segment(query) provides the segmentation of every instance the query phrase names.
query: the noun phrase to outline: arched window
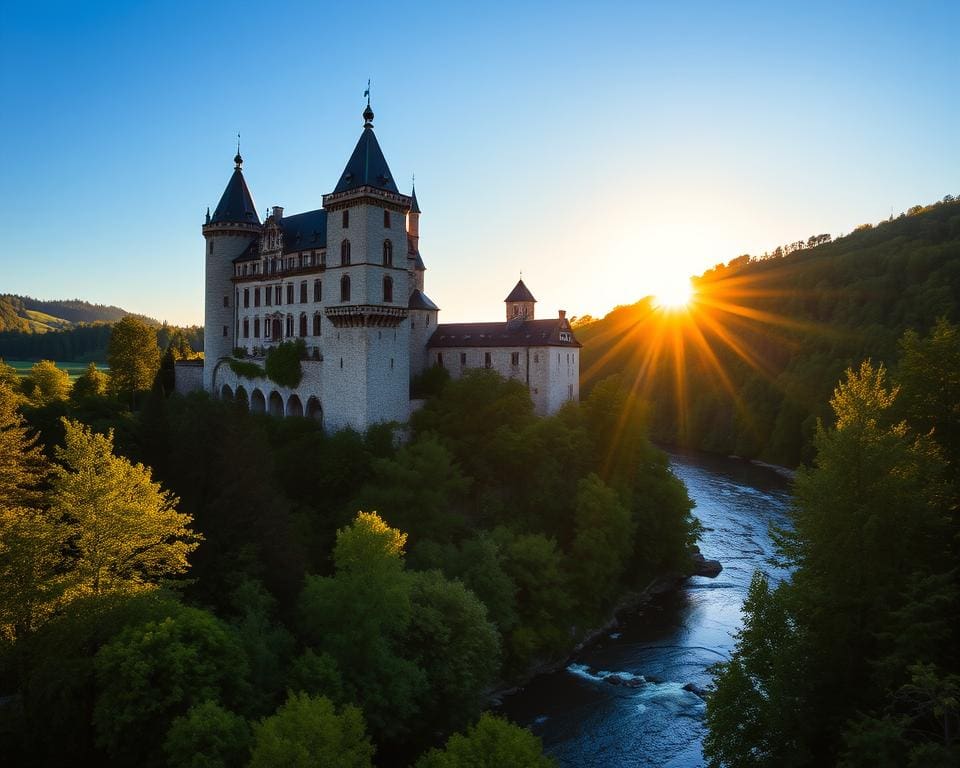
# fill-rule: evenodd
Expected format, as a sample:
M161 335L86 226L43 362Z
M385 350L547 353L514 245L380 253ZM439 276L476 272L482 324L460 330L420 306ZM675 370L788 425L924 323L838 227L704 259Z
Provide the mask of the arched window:
M388 239L383 242L383 264L386 266L393 266L393 254L392 241Z
M341 244L341 265L344 266L350 265L351 259L351 250L350 241L345 239Z
M291 338L294 334L294 328L293 315L289 313L286 317L286 336Z
M302 281L300 284L300 303L307 303L308 298L308 290L306 281Z
M315 313L313 316L313 336L321 336L321 317L320 313Z
M314 280L313 287L313 301L318 302L322 300L322 284L321 280Z
M344 275L341 279L341 302L348 302L351 298L351 293L350 278L348 275Z
M301 313L299 319L299 336L303 337L307 336L307 317L306 313Z
M391 216L390 211L385 209L384 212L384 228L391 228Z
M342 228L349 228L349 210L344 209L342 213Z
M383 279L383 299L384 303L392 303L393 299L393 281L391 277L385 276Z

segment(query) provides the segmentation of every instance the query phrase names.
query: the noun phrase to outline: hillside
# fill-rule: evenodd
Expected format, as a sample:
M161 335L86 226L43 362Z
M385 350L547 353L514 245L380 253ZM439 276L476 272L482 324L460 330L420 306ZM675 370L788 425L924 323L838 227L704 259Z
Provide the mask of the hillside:
M19 331L39 333L55 330L61 330L82 324L112 323L132 313L119 307L89 303L78 299L45 301L26 296L7 294L0 296L0 331ZM160 325L157 321L150 318L143 318L155 325Z
M818 417L827 419L827 400L845 368L867 357L889 364L895 359L898 339L909 328L924 334L941 315L956 323L960 306L960 201L945 201L873 226L865 225L851 234L828 243L762 259L745 256L716 267L694 280L697 296L688 313L668 314L653 307L650 298L613 311L604 318L578 327L577 335L584 345L582 360L583 388L586 394L598 380L617 372L625 377L640 397L650 402L650 424L657 439L677 445L792 464L809 457L810 440Z

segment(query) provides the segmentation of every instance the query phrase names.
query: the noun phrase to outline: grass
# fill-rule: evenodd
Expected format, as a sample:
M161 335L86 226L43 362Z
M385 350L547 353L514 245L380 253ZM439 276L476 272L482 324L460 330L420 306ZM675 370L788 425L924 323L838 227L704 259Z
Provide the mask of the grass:
M85 362L76 362L58 361L56 363L57 367L67 372L72 381L79 377L86 369L89 363ZM4 362L14 368L21 377L28 376L35 361L16 361L10 360ZM109 372L109 369L105 363L96 363L98 369L104 372Z

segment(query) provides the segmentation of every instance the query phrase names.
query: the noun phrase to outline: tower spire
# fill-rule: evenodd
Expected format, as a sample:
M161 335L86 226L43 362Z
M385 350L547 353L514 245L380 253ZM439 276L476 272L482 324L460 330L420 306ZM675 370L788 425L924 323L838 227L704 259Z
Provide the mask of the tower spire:
M364 95L366 97L367 101L366 107L362 115L364 119L364 128L372 128L373 126L372 122L374 117L374 113L371 107L370 100L370 81L368 78L368 83Z
M237 153L234 159L235 163L235 168L239 170L241 168L243 161L242 157L240 153L240 132L237 135Z

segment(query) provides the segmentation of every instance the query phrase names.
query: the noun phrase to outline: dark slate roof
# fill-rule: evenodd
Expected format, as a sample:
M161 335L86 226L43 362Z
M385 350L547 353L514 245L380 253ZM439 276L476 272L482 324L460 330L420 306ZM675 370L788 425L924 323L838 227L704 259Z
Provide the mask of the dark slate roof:
M565 320L553 319L544 320L520 320L504 322L445 324L438 325L428 344L429 348L473 347L518 347L547 346L580 347L581 345L571 333L571 341L561 341L559 335L561 329L570 332L569 323Z
M239 255L233 259L233 263L238 263L256 260L259 259L259 239L255 239L250 242L245 250Z
M421 213L418 203L415 190L415 185L413 185L411 193L411 206L410 211L413 213Z
M327 232L327 212L321 208L313 211L306 212L282 218L280 223L283 233L283 253L326 248Z
M507 302L537 302L521 278L516 285L504 301Z
M334 190L334 194L346 191L363 186L369 186L400 194L371 126L366 126L363 130L360 138Z
M242 171L238 163L218 204L209 223L236 223L261 224L260 219L250 192L244 179Z
M414 289L408 304L408 308L411 309L439 311L439 308L422 292L418 289Z

